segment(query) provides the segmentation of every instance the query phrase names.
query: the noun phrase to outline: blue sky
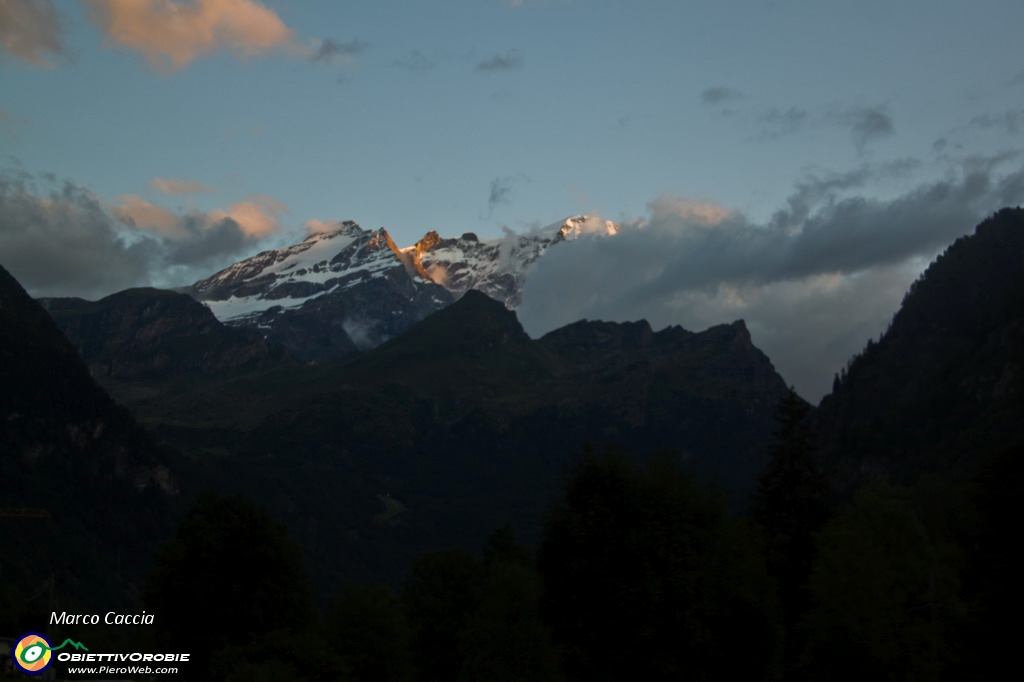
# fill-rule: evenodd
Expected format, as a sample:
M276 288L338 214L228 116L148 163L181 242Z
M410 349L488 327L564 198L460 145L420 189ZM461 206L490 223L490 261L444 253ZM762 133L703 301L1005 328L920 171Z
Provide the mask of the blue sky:
M1015 181L1024 126L1024 57L1019 40L1024 4L1017 2L934 3L921 0L672 2L450 0L354 2L298 0L146 0L63 2L0 2L0 163L4 176L0 221L0 261L34 293L98 295L135 284L181 285L262 248L298 241L316 221L352 219L369 228L385 226L400 245L410 245L431 228L449 236L472 230L486 238L587 213L628 223L661 225L670 241L694 226L694 205L722 209L722 234L735 239L737 225L768 230L781 212L791 216L768 251L811 218L826 221L844 201L873 202L907 219L908 198L942 182L959 188L980 172L988 185L947 211L966 223L930 234L915 227L913 248L898 248L875 260L755 276L748 281L702 280L707 304L618 307L591 293L552 311L523 310L536 331L579 315L625 318L642 311L659 324L676 322L695 327L746 316L756 339L772 344L773 318L752 303L758 296L850 286L874 301L848 329L822 328L822 342L844 353L883 329L904 288L942 246L1000 204L1020 202ZM116 241L103 274L78 256L103 239ZM695 292L672 290L658 300L682 300ZM813 193L806 216L791 209ZM619 269L612 258L605 281L614 281ZM833 287L806 278L838 276ZM59 247L62 267L48 267ZM539 280L557 282L560 275L549 271ZM739 300L721 290L736 285Z

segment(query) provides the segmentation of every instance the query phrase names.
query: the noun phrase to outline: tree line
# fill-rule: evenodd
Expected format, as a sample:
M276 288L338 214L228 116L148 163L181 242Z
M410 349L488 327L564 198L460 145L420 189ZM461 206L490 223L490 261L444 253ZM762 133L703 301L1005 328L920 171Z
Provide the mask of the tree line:
M323 611L315 609L298 550L266 512L242 498L200 497L158 556L145 593L146 610L160 615L149 633L154 647L192 652L189 673L222 680L484 681L745 680L942 680L981 676L1008 656L1011 629L1000 628L1020 593L1008 549L1016 520L1014 498L1021 482L1020 452L992 452L972 480L958 483L933 474L905 487L877 481L838 501L815 457L815 439L806 425L809 406L792 392L779 404L775 437L764 472L744 514L731 513L722 499L693 481L676 455L662 452L643 459L615 450L582 452L566 475L561 496L549 515L536 550L518 545L509 526L494 531L479 554L454 549L429 552L416 559L400 591L365 585L342 585Z

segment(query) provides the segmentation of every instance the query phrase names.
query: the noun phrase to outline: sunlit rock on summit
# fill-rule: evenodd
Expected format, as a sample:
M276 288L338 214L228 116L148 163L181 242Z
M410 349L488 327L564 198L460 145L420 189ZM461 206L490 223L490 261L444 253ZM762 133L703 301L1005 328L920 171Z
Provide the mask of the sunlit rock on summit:
M494 239L480 239L472 232L448 239L431 230L412 247L398 248L386 229L366 230L350 220L337 224L335 228L313 234L299 244L264 252L237 263L193 285L188 292L206 304L220 320L230 325L258 327L269 340L282 343L305 360L321 360L371 348L398 335L431 313L450 304L471 289L477 289L514 310L520 304L522 287L533 264L552 246L591 233L614 235L619 230L614 223L587 216L576 216L544 228Z

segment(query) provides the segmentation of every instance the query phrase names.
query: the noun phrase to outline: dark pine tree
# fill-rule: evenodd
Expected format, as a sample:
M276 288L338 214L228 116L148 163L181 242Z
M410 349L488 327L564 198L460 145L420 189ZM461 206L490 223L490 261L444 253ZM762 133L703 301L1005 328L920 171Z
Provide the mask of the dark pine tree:
M769 461L752 496L752 517L765 534L768 553L768 567L778 587L786 631L786 668L792 669L803 646L798 640L795 626L810 604L806 588L815 553L815 536L823 527L829 516L827 501L828 486L815 457L816 444L806 420L811 408L791 387L776 409L775 418L778 426L774 433L774 441L768 451Z
M459 644L459 637L469 618L479 604L484 572L481 562L471 554L463 550L452 549L429 552L418 557L412 564L412 575L403 585L402 600L411 630L413 658L419 681L428 682L436 680L457 680L464 663Z
M260 637L279 630L304 631L314 620L310 591L306 582L298 549L286 536L284 528L273 521L265 510L240 497L223 498L215 495L203 495L192 505L176 534L159 552L146 591L146 608L154 617L157 640L171 651L190 651L189 672L196 679L205 678L217 650L249 644Z
M373 680L377 682L411 682L415 677L411 649L412 634L400 599L384 586L349 586L334 599L326 615L324 631L335 650L351 670L354 680Z
M723 504L697 487L674 457L666 455L643 467L615 454L584 457L568 474L563 499L548 518L538 558L544 581L544 612L562 654L564 675L571 682L691 680L699 682L722 679L771 680L776 667L778 634L769 578L743 527L729 518Z
M483 552L483 566L485 573L478 606L468 617L459 637L463 665L457 682L517 682L522 679L537 682L561 682L557 651L554 646L550 630L541 618L542 579L535 566L529 551L516 542L511 527L507 525L490 534Z

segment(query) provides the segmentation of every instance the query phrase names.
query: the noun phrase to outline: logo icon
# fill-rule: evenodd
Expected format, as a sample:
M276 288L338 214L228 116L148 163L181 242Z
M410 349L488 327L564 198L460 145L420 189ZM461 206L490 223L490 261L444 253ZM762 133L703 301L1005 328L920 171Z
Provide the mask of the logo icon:
M11 651L11 657L15 664L21 671L31 675L40 674L51 664L53 656L52 652L60 649L69 644L75 648L88 651L87 647L80 642L76 642L68 638L59 647L52 647L44 635L34 632L29 632L18 639Z
M52 649L49 642L42 634L31 632L22 636L16 643L12 649L12 658L17 668L28 674L34 675L43 672L52 662Z

